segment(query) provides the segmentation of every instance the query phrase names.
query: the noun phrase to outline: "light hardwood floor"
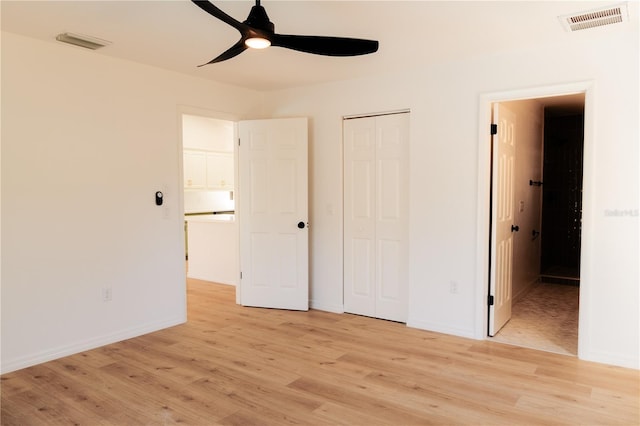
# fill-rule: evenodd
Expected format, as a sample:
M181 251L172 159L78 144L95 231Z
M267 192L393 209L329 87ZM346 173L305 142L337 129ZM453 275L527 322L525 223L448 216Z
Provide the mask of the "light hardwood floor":
M581 361L573 357L485 341L477 341L413 329L401 324L351 315L315 311L297 312L238 307L234 302L234 288L189 279L189 323L15 372L1 376L1 425L165 425L178 423L196 425L253 425L320 424L375 425L478 424L533 425L546 424L639 425L639 371Z

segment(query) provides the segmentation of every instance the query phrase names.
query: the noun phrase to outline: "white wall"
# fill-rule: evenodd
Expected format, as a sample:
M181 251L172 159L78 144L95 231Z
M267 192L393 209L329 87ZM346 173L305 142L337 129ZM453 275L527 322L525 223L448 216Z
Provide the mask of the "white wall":
M260 115L261 94L107 57L79 48L2 33L2 372L8 371L183 322L186 318L183 224L181 193L182 178L179 124L182 105L225 112L239 119ZM153 196L158 189L165 193L165 206L156 207ZM112 301L102 302L102 288L111 287Z
M310 116L311 295L313 307L337 311L342 310L342 115L411 108L410 326L479 338L485 307L478 303L487 292L478 278L478 128L489 124L478 122L480 96L485 93L587 80L594 81L594 141L589 157L591 174L584 179L590 193L584 216L588 257L584 259L590 287L581 306L581 354L582 358L639 368L638 217L638 23L623 30L595 30L598 37L573 34L554 46L452 62L392 75L263 94L231 88L68 47L2 33L2 372L184 321L184 280L181 203L177 196L180 183L178 104L223 111L239 118L274 116ZM153 193L160 188L166 192L169 220L153 203ZM113 288L113 302L101 302L101 287ZM450 281L458 282L458 294L449 293Z
M584 179L591 196L585 212L589 236L585 241L590 254L587 258L590 290L585 296L581 310L583 325L580 337L582 358L639 368L640 364L639 348L638 237L638 31L636 22L619 29L597 29L586 35L571 34L553 46L458 61L375 78L274 92L269 95L270 108L276 116L311 116L310 156L311 214L311 302L314 307L338 311L342 310L342 200L341 115L411 108L410 304L408 325L468 337L483 338L485 315L486 285L478 279L477 251L478 220L476 216L481 197L478 193L478 128L489 128L489 123L478 123L480 95L486 93L588 80L594 81L594 151L590 158L592 175ZM617 209L636 212L626 216L614 217L605 212ZM458 284L458 294L449 293L451 280Z
M195 149L211 151L230 152L234 152L234 121L224 120L203 116L188 114L182 114L182 128L183 148L188 149Z

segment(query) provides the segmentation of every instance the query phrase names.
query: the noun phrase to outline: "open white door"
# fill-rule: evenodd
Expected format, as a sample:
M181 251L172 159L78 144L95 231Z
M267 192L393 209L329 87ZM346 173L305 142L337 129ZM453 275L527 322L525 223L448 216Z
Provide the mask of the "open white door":
M250 306L298 310L308 310L308 222L307 151L308 127L306 118L240 121L238 128L240 140L238 166L239 171L238 208L241 280L240 285L240 304Z
M491 248L491 272L489 304L489 335L494 336L506 323L511 318L512 296L513 238L513 232L517 232L518 228L514 223L514 184L516 136L515 131L515 114L507 108L496 103L493 108L493 121L497 126L497 134L492 137L493 150L492 173L492 225Z

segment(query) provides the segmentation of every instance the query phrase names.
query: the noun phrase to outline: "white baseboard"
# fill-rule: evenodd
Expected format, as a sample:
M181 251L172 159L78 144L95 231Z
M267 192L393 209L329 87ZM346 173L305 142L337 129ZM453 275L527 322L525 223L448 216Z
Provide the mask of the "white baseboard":
M72 344L57 347L13 359L3 359L0 368L0 375L42 363L114 343L181 324L186 322L186 316L177 317L139 326L93 338Z
M311 309L314 309L324 311L341 314L344 313L344 309L343 305L339 305L329 304L312 300L310 300L309 303Z
M638 370L640 370L640 360L631 358L608 352L598 351L593 351L585 354L579 353L579 359L594 362Z
M463 328L452 327L448 325L418 320L411 318L407 319L407 326L414 328L440 333L478 340L475 335L473 329L469 329Z

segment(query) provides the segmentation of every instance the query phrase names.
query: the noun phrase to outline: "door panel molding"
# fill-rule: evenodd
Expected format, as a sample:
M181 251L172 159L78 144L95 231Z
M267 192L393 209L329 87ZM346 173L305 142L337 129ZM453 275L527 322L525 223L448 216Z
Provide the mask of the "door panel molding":
M344 122L344 273L343 277L344 291L344 311L362 315L402 322L406 322L408 315L408 212L409 115L405 113L352 119Z
M240 140L238 152L238 168L239 184L237 200L238 204L240 259L241 279L239 285L241 305L283 309L309 310L308 246L309 236L308 227L298 225L308 223L308 119L302 118L280 119L241 121L238 125Z

